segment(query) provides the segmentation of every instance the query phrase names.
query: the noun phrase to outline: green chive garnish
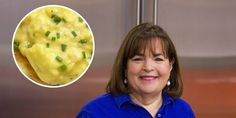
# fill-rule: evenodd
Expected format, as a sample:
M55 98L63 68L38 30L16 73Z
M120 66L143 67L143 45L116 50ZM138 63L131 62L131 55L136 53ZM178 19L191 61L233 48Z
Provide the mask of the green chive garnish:
M20 49L19 48L20 43L18 42L14 42L14 49L16 50Z
M49 48L50 46L50 44L48 43L46 43L46 47Z
M61 44L61 49L64 53L66 51L67 45L65 44Z
M62 62L63 60L60 56L56 56L56 60L59 62Z
M74 37L78 36L77 35L75 31L73 31L71 32Z
M86 59L86 55L85 51L82 51L83 59Z
M50 33L50 31L47 31L45 34L46 37L48 37Z
M53 18L57 15L52 14L51 18Z
M65 18L62 18L62 20L65 24L67 22Z
M79 41L82 45L83 44L87 43L87 40L86 39L82 39Z
M52 37L52 41L55 41L56 39L56 37Z
M57 32L56 35L57 39L61 38L60 37L60 33Z
M78 17L78 20L81 24L83 21L84 20L80 17Z
M58 16L56 15L52 15L51 17L56 24L59 24L60 23L62 19Z
M66 71L67 70L67 66L64 64L59 67L61 71Z
M27 48L31 48L32 46L31 42L30 44L27 45Z

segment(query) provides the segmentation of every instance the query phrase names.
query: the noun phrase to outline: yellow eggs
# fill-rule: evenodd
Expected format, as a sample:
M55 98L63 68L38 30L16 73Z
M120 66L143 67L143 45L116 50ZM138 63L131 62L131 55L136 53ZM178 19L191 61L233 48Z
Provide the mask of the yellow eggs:
M72 10L66 7L55 5L51 5L47 6L41 7L34 10L24 17L17 27L14 34L13 43L13 48L14 58L19 68L25 76L37 84L48 86L62 86L70 83L74 81L78 78L82 76L89 66L92 60L93 55L94 51L94 41L92 32L89 27L85 20L78 14Z

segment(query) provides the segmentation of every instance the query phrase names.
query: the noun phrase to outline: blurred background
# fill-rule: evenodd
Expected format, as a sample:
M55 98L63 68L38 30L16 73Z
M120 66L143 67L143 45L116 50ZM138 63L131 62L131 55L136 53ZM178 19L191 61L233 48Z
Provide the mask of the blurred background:
M49 118L53 117L62 118L74 118L79 111L81 107L89 101L97 96L105 93L105 86L109 79L112 65L121 42L129 30L136 25L137 0L72 0L68 1L62 0L0 0L0 16L1 14L0 28L0 118ZM184 93L182 97L191 104L197 118L236 118L236 112L236 39L236 0L158 0L157 23L167 31L172 39L177 49L179 56L184 80ZM81 79L70 85L62 88L52 89L40 87L27 80L20 72L16 66L11 51L12 39L15 28L20 21L27 13L36 8L47 4L54 4L63 5L72 8L83 16L89 24L94 34L95 40L95 53L93 61L87 72ZM152 22L153 6L152 0L144 1L144 16L142 20L145 22Z

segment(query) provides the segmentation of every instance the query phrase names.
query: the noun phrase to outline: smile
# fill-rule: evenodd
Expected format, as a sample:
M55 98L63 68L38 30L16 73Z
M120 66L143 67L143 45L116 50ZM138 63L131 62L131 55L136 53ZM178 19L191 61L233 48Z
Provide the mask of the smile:
M139 78L146 81L150 81L154 80L158 78L158 76L154 76L144 75L145 76L140 76Z

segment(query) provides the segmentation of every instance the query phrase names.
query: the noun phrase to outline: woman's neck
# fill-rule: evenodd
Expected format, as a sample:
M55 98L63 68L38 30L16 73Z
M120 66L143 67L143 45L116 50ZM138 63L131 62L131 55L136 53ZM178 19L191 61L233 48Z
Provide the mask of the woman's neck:
M133 93L130 94L132 100L136 103L140 105L146 109L154 118L157 112L160 108L162 104L163 100L162 99L162 92L158 93L160 94L154 95L150 95L144 94L146 95L141 95Z

